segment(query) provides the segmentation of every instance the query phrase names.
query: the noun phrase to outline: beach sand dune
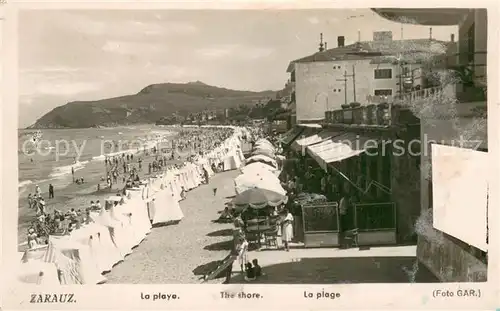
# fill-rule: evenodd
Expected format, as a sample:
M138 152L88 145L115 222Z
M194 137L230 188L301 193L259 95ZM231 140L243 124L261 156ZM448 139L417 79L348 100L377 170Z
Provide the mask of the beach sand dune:
M238 175L239 171L231 171L218 174L213 177L208 185L203 185L189 192L186 199L180 203L185 216L179 224L155 228L139 246L107 275L108 284L167 284L171 283L192 284L201 283L200 279L203 273L208 273L207 269L218 261L226 257L230 250L232 238L230 229L233 225L216 223L212 222L219 217L219 212L223 210L228 198L235 195L233 179ZM218 189L216 196L213 195L213 187ZM223 279L215 282L221 283Z

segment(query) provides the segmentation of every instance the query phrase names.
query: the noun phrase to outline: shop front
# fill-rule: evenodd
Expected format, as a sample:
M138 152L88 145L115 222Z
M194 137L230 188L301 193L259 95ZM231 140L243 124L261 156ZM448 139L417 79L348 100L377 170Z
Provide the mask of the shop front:
M354 205L354 228L358 228L358 245L362 246L381 245L391 245L397 243L396 220L396 205L392 202L384 202L382 203L359 203Z
M307 248L322 247L336 247L340 245L340 223L337 202L325 202L321 203L310 203L302 205L302 215L304 238L304 246Z

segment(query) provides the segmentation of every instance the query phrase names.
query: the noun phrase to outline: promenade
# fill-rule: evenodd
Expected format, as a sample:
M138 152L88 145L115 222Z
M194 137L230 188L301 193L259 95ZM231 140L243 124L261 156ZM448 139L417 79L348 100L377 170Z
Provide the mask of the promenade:
M230 197L235 194L233 179L239 174L238 170L216 174L207 185L203 185L189 192L186 199L180 203L185 217L179 224L155 228L139 246L107 275L107 284L200 284L202 276L215 268L219 260L227 256L232 244L231 224L214 223ZM357 248L345 250L334 248L311 249L293 248L288 252L273 250L253 251L249 253L249 259L257 258L267 275L252 283L289 284L381 283L437 282L436 278L424 267L416 263L415 246L403 246L401 247L377 247L361 250ZM234 265L232 283L246 283L238 272L240 268ZM223 278L211 281L210 283L222 283ZM217 195L213 196L213 188L217 188Z
M107 284L166 284L170 283L197 284L201 282L199 278L211 268L215 263L228 255L232 244L231 224L221 224L212 222L219 217L218 212L223 210L229 197L235 195L233 179L238 175L240 171L230 171L214 175L208 185L202 185L188 192L186 199L180 203L184 216L179 224L155 228L139 246L121 263L114 267L110 273L106 274ZM217 188L217 194L213 196L213 188Z

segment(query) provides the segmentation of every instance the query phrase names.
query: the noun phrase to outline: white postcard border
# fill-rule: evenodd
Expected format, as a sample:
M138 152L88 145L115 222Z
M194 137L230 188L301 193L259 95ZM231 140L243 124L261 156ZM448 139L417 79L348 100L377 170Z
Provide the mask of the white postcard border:
M17 56L17 10L22 9L100 8L113 9L170 9L177 8L198 9L202 8L219 9L230 9L327 8L345 8L346 4L321 1L252 1L182 2L150 1L146 4L135 1L110 1L106 3L91 1L84 3L74 1L56 2L37 1L39 2L16 1L0 7L5 10L2 38L2 74L1 139L2 153L1 160L2 184L0 216L2 220L2 292L0 305L7 310L28 309L177 309L279 309L283 308L294 309L382 309L492 309L500 306L498 256L499 237L498 233L500 185L498 181L500 161L499 150L499 73L499 7L495 1L443 1L441 6L458 7L468 7L472 5L488 8L488 79L490 84L488 98L488 129L492 182L490 197L492 207L489 212L490 226L490 237L488 275L488 283L388 284L314 285L155 285L107 285L63 286L55 288L41 288L30 286L17 287L8 282L17 258L16 254L17 246L16 236L17 226L17 182L12 182L18 178L16 148L8 147L16 145L18 79ZM349 8L380 7L433 7L437 2L425 0L418 3L385 0L381 1L352 1L348 2ZM73 293L76 303L56 304L30 303L33 293ZM264 298L254 298L247 302L239 298L220 299L220 291L258 293ZM165 302L162 298L156 301L141 299L141 293L174 293L181 298ZM303 297L305 292L317 293L323 290L341 294L337 299L312 299ZM475 289L481 291L481 299L458 297L458 289ZM455 292L455 297L435 298L436 290Z

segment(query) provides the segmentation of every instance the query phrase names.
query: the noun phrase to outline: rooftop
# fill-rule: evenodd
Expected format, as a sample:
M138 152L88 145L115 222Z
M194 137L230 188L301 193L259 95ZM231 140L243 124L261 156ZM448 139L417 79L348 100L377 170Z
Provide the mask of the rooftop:
M469 13L470 9L460 8L372 8L371 10L380 16L386 19L400 23L427 25L447 25L447 26L460 24L459 23L465 14Z
M427 58L430 55L437 55L445 53L448 46L451 42L447 42L433 39L409 39L405 40L369 41L358 42L342 47L338 47L315 53L305 57L291 61L286 72L292 72L294 68L295 63L324 62L331 61L359 60L368 59L380 59L386 57L395 56L401 54L406 61L416 61Z

